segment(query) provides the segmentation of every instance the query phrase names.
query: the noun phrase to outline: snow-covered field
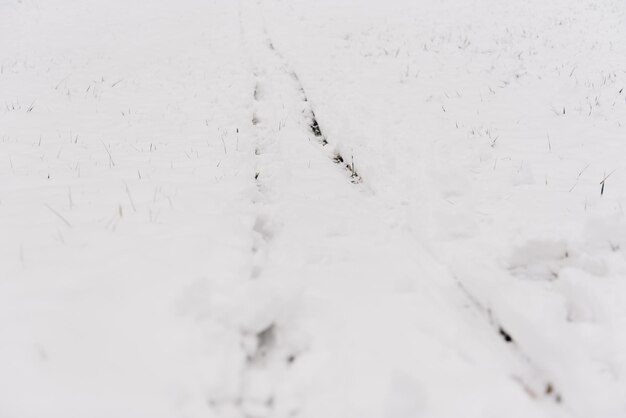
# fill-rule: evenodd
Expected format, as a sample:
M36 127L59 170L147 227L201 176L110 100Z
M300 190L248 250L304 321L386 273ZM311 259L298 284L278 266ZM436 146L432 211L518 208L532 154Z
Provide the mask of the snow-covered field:
M0 418L213 418L626 417L626 216L626 3L621 0L178 0L0 0Z

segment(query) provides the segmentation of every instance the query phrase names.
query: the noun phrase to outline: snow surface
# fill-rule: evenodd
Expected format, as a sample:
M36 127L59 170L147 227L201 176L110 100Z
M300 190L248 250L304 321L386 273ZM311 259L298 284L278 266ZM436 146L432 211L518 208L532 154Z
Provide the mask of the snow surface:
M214 417L219 418L626 417L626 222L622 202L626 197L626 142L626 3L618 0L419 0L240 0L131 1L113 0L0 0L0 418L103 418Z

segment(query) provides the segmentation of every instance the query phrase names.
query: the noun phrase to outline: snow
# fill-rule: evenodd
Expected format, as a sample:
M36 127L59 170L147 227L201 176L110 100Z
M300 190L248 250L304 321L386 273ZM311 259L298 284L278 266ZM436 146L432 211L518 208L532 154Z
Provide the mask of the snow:
M0 377L0 417L255 417L400 418L427 417L626 417L626 224L622 202L626 196L623 132L626 121L626 5L616 0L394 1L215 0L155 1L0 0Z

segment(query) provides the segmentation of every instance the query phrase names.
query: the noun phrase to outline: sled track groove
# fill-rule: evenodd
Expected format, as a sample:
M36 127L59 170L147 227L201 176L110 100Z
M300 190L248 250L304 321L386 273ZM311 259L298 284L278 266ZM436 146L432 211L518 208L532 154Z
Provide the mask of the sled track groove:
M363 183L363 179L356 169L352 155L348 160L340 152L328 150L332 145L317 114L300 78L277 48L275 43L270 37L264 25L257 21L258 29L256 35L263 40L256 46L265 50L255 52L280 65L276 66L282 74L282 80L291 79L291 86L282 86L289 90L295 102L299 103L302 107L300 124L307 127L310 142L315 143L320 151L334 163L345 171L350 182L354 184ZM535 376L533 383L517 375L510 376L530 398L537 400L548 399L559 405L563 405L564 399L557 386L525 351L518 343L514 335L497 317L490 308L483 305L479 300L458 278L454 277L459 292L475 312L494 332L503 345L501 350L507 350L527 366L530 375ZM257 335L259 354L250 358L249 368L260 368L267 367L271 352L276 346L276 329L273 324ZM261 62L262 70L255 73L256 82L251 97L256 105L263 103L264 97L264 89L271 88L262 80L272 68L264 67L265 63ZM255 110L251 118L251 125L258 130L265 129L268 122ZM264 188L262 162L259 162L259 167L256 171L254 180L262 196ZM255 157L262 157L265 147L272 147L272 142L259 141L255 149ZM271 245L271 237L263 239L263 247L267 250ZM296 359L295 354L283 362L287 367ZM255 234L266 235L255 227ZM252 275L254 279L261 273ZM281 126L279 121L279 131Z

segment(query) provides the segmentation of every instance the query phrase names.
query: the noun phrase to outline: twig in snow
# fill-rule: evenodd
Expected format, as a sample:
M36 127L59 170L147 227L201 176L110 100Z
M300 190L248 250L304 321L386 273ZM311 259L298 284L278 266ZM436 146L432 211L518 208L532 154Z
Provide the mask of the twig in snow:
M582 175L587 169L590 165L590 163L589 163L579 172L575 183L571 188L569 191L570 192L572 192L574 188L575 188L578 183L579 180Z
M71 74L68 75L60 81L59 82L55 87L55 90L59 90L58 89L63 82L64 82L69 78Z
M62 215L47 204L43 204L54 214L69 227L71 228L72 226L67 219L62 216Z
M136 212L136 208L133 201L131 193L127 184L125 183L124 182L125 186L126 192L128 196L129 200L129 201L134 212Z
M605 184L606 180L616 171L614 170L607 175L606 175L600 183L601 187L601 196L602 196L604 192Z
M225 154L226 156L227 154L227 150L224 138L225 136L225 132L227 131L224 131L220 136L221 142L222 142Z
M115 166L115 163L110 152L108 148L101 139L101 142L105 149L109 157L110 168Z

